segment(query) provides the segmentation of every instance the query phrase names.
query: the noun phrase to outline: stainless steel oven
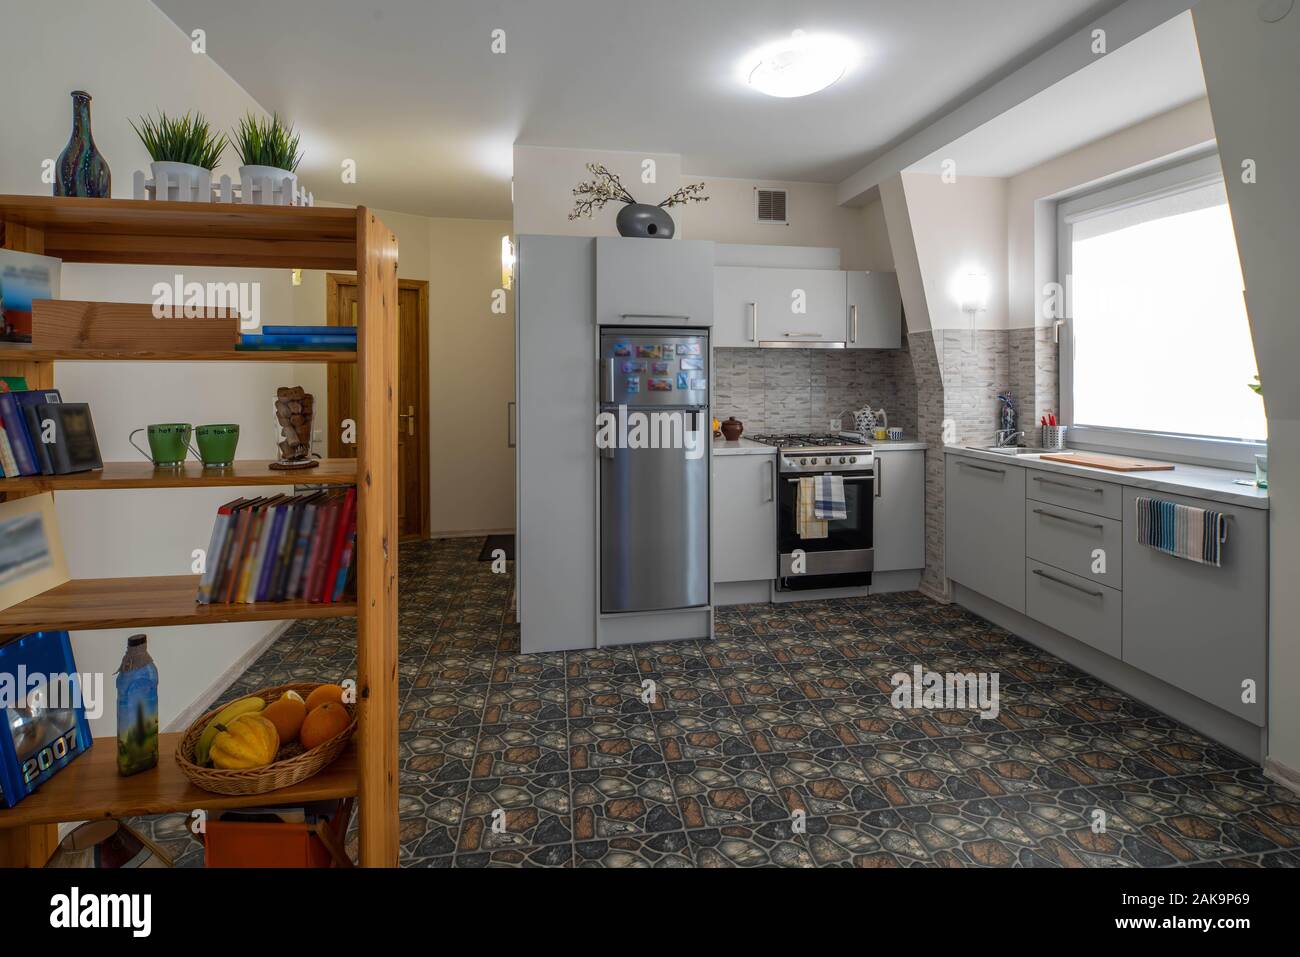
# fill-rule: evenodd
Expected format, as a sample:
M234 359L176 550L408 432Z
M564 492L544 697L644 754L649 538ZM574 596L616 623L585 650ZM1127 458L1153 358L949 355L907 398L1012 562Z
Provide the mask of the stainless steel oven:
M778 445L778 517L777 528L779 559L777 590L791 591L870 585L873 566L873 516L875 492L875 463L872 448L826 436L760 437L756 439ZM798 533L798 489L801 476L833 473L843 480L846 518L828 521L826 538L801 538Z

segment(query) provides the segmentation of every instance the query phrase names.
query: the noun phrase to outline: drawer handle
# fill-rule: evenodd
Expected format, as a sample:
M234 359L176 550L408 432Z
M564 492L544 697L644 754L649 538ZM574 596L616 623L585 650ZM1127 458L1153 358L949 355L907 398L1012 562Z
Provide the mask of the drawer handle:
M1092 523L1069 517L1055 514L1042 509L1034 508L1033 513L1063 522L1080 526L1104 532L1105 528L1102 524Z
M959 461L959 466L992 473L1001 476L1005 476L1005 470L971 463L963 461Z
M670 319L688 322L692 319L689 315L679 314L659 314L647 313L643 314L633 313L621 313L620 318L625 320L630 319Z
M1095 598L1104 598L1104 593L1100 591L1094 591L1082 587L1073 583L1050 575L1039 569L1032 569L1034 574L1047 580L1070 588Z
M1088 491L1097 494L1104 494L1104 489L1100 488L1087 488L1060 481L1037 476L1033 476L1033 480L1044 484L1048 484L1062 487L1078 491Z

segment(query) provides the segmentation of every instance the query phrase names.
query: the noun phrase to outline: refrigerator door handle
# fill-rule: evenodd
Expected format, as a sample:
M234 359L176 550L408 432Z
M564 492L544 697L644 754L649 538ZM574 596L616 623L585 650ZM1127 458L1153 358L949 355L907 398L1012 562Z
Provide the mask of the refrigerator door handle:
M507 402L507 447L512 449L516 447L515 428L515 418L516 402L512 400Z
M614 403L614 358L608 358L598 362L602 384L601 389L603 397L602 402L609 403Z

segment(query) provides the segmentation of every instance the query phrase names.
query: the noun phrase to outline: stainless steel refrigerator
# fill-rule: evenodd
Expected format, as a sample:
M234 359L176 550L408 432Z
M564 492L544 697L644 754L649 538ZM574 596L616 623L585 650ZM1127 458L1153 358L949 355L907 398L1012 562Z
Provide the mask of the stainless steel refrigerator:
M709 604L709 483L710 445L708 336L684 329L601 328L599 409L619 424L615 446L599 449L601 611L606 613L676 609ZM688 430L702 443L693 454L685 447Z

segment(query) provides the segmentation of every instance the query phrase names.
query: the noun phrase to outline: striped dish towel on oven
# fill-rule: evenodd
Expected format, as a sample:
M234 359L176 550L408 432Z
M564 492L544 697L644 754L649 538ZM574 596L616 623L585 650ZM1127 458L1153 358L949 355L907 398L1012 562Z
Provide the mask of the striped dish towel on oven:
M843 479L840 475L828 474L816 475L815 518L823 520L843 520L847 518Z
M815 484L813 476L801 476L798 481L796 512L796 532L801 539L824 539L828 537L827 522L816 517Z
M1136 497L1137 542L1176 557L1221 568L1227 533L1228 517L1225 513L1182 505L1169 501L1144 497Z

